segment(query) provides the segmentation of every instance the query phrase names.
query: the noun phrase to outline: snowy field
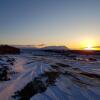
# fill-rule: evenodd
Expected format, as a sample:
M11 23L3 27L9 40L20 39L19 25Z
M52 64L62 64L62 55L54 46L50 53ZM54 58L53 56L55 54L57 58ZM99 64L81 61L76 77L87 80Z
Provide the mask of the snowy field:
M32 54L22 54L20 55L12 55L0 56L0 100L100 100L100 57L98 56L87 56L77 55L77 57L75 58L68 57L57 55L48 54L48 56L41 56L43 55L36 56Z

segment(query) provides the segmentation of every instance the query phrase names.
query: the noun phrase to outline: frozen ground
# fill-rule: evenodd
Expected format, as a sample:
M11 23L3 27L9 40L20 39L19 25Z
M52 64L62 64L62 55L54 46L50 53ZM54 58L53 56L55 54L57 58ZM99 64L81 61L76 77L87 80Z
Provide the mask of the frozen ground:
M83 59L81 61L78 57L78 59L73 59L68 57L58 56L57 57L49 54L49 56L36 56L28 54L24 54L20 55L12 55L0 56L0 70L5 70L3 69L5 65L7 68L5 77L2 76L2 72L0 71L0 95L0 100L100 100L100 60L98 56L96 59L96 61L88 60L88 57L79 57ZM94 57L93 55L92 58Z

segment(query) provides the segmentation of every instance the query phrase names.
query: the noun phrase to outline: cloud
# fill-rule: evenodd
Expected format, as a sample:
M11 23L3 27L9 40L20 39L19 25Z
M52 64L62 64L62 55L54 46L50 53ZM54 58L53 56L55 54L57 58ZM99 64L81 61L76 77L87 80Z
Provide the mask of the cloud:
M38 44L40 45L36 45L42 47L46 45L44 44Z
M42 44L32 45L35 47L41 48L47 46L45 44L41 43Z
M100 46L95 46L92 48L100 48Z

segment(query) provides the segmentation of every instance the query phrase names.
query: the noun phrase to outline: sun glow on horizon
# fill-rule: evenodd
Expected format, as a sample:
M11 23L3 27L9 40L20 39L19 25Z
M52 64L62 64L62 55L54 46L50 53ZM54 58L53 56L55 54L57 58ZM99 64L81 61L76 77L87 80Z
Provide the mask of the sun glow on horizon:
M94 49L92 44L88 44L86 48L84 49L87 50L94 50Z
M82 45L84 51L85 50L95 50L94 45L95 47L96 43L93 39L86 39L88 40L84 40L81 45Z

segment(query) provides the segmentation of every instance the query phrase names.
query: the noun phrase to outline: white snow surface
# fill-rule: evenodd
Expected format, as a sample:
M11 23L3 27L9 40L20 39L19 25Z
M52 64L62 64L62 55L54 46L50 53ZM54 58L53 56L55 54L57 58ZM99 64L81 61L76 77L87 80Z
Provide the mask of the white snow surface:
M12 80L5 81L1 81L0 84L0 100L15 100L12 97L16 91L19 91L27 85L30 81L34 80L34 78L39 76L47 71L55 71L59 69L54 69L49 65L52 65L57 63L61 63L72 66L67 68L61 67L59 70L62 72L66 71L70 73L71 73L71 77L70 74L65 76L66 75L61 75L58 77L57 78L54 84L47 87L45 91L41 93L38 93L29 98L31 99L29 100L100 100L100 78L95 78L84 76L81 75L80 72L86 72L98 75L100 75L100 59L97 60L99 61L92 62L80 61L70 60L67 56L66 58L56 57L53 58L52 55L49 57L36 56L28 54L27 55L23 54L25 55L6 55L9 57L15 58L16 60L13 66L13 70L17 73L10 79ZM0 63L9 64L5 61L7 60L1 60L0 58ZM77 68L80 70L75 70L73 69ZM2 56L1 58L4 59L6 58ZM19 100L18 97L17 99Z

